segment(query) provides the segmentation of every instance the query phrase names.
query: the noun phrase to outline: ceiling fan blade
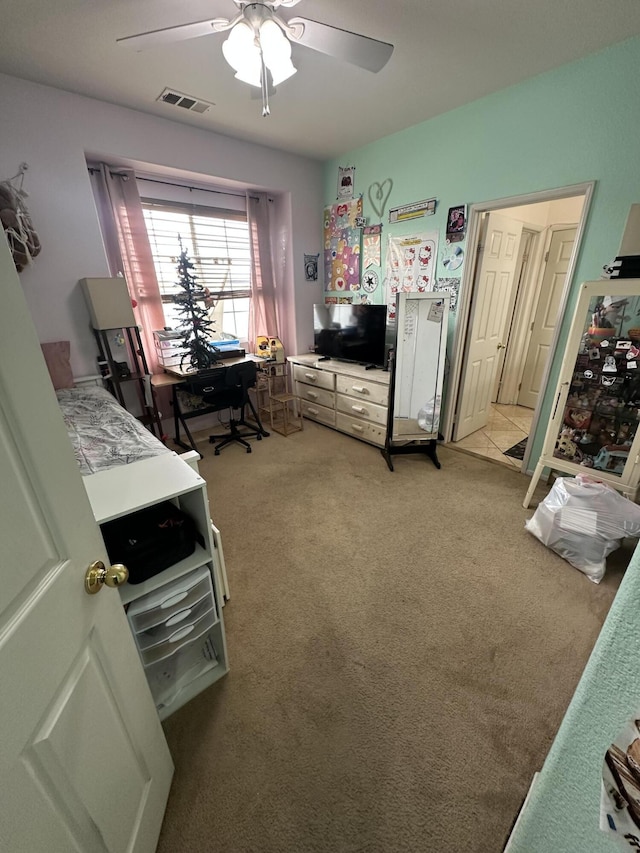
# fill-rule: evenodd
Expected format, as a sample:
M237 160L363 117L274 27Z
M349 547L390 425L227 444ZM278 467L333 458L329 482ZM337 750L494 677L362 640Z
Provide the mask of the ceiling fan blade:
M290 37L293 42L302 44L312 49L348 62L373 72L379 72L386 64L394 51L394 46L390 44L345 30L308 19L295 17L288 20L286 25L291 28ZM296 34L299 28L303 28L301 35Z
M234 24L225 18L214 18L182 25L160 29L117 39L118 43L125 44L139 51L153 46L195 38L223 31Z

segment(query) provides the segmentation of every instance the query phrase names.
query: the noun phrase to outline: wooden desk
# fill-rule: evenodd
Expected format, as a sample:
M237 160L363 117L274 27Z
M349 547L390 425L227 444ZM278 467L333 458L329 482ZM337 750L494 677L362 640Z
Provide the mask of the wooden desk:
M216 383L220 384L227 369L235 364L252 361L259 365L265 361L260 357L249 354L242 357L231 358L222 360L213 367L201 373L197 371L182 371L176 368L165 368L165 373L154 375L151 381L153 388L171 388L174 426L174 434L173 441L179 446L186 450L193 450L201 456L187 424L186 420L218 411L215 407L206 405L188 412L182 411L177 392L182 386L190 386L195 389L200 385L210 391L214 388ZM189 444L185 443L180 436L180 429L181 425ZM263 427L262 434L266 437L270 435ZM190 390L194 396L199 396L195 390Z
M253 361L258 365L266 361L262 357L251 354L232 358L222 359L211 368L207 369L206 373L219 369L223 369L232 365L249 361ZM189 379L197 378L200 372L195 370L190 369L184 370L178 367L165 367L165 375L175 377L183 381Z

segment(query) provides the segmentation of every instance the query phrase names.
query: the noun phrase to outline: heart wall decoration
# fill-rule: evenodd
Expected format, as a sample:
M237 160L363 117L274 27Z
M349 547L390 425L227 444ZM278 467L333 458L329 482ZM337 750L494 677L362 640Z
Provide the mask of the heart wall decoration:
M382 219L384 211L393 187L393 182L391 178L387 178L382 183L378 182L372 183L368 190L368 197L371 205L378 218Z

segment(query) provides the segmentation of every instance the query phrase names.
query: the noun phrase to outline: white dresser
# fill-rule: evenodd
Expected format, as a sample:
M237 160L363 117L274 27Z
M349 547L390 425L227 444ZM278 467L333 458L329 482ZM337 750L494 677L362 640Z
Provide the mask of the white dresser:
M378 368L368 370L363 366L335 360L320 360L314 353L287 357L292 366L294 390L299 399L303 416L380 447L384 446L386 438L390 374Z

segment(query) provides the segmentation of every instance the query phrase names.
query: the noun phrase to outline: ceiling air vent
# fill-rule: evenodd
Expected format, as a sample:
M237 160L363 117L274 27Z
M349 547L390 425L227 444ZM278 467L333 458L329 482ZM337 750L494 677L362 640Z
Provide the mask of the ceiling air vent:
M207 112L212 107L216 105L212 103L204 101L177 91L166 88L155 100L179 107L183 109L202 114Z

